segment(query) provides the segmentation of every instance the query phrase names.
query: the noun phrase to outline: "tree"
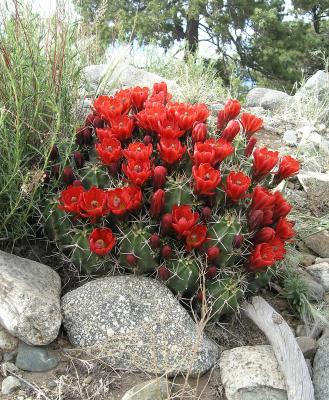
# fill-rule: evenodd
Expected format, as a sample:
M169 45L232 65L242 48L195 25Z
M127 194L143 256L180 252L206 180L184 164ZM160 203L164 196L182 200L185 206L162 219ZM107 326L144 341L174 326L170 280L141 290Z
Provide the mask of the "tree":
M296 14L301 14L310 17L312 22L315 33L320 34L321 32L321 22L325 21L329 16L329 0L322 0L318 1L310 0L293 0L292 2L295 9Z

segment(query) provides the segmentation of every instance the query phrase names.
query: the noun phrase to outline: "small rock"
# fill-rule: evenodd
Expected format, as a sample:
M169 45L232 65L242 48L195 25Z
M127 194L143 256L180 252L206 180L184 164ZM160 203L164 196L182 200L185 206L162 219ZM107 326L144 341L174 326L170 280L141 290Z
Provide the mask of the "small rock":
M0 325L0 350L2 350L5 352L9 352L15 350L18 345L18 339L14 337L10 334Z
M4 395L8 395L12 393L21 387L21 383L19 379L15 377L11 376L7 376L2 382L2 394Z
M329 258L329 235L328 231L322 231L317 233L316 233L303 239L305 244L312 250L322 258Z
M301 268L296 268L295 270L296 272L307 288L310 296L310 300L312 301L319 302L323 300L325 294L325 290L323 286L321 284L314 280L312 276L307 272Z
M329 74L323 70L319 70L307 80L303 86L297 91L294 97L304 99L302 97L311 95L312 97L316 98L320 101L323 99L325 99L328 92L329 84Z
M61 324L60 299L61 282L58 274L48 266L1 251L0 254L0 320L2 325L9 333L27 343L34 345L45 345L53 341L57 336Z
M16 360L16 366L21 369L26 371L35 372L42 372L47 371L54 368L58 365L58 361L56 357L48 354L47 348L32 346L28 345L24 343L20 343Z
M265 109L276 111L281 110L292 104L294 102L294 98L286 93L276 90L265 88L254 88L249 91L246 98L247 106L251 107L255 107L260 106Z
M305 267L307 267L311 265L316 261L316 257L313 255L306 253L301 253L301 265Z
M315 355L316 349L316 342L314 338L307 336L299 336L301 337L297 337L296 340L304 356L304 358L311 358Z
M329 374L329 337L323 337L318 342L318 349L315 355L313 365L313 380L315 395L316 400L329 400L329 382L328 378Z
M265 345L257 346L244 346L224 351L221 356L220 361L220 366L221 380L224 387L227 400L263 400L268 399L283 400L287 400L287 396L284 378L281 371L271 346Z
M212 368L218 358L218 349L215 343L204 335L200 335L199 328L166 286L156 280L140 276L124 275L94 280L66 294L62 299L62 307L64 326L73 345L81 348L86 347L92 347L93 355L99 351L101 357L105 357L113 368L132 370L137 369L156 374L166 373L170 376L180 373L185 373L189 372L191 376L202 374Z
M296 330L296 336L298 337L303 336L307 336L307 329L305 325L297 325Z
M318 264L324 262L329 263L329 258L325 258L317 257L314 262L314 264Z
M307 171L301 171L297 177L299 181L306 193L308 198L309 204L312 208L312 211L316 212L317 216L319 217L327 214L329 210L329 174L317 172ZM316 251L307 244L307 240L311 239L313 235L306 238L305 242L308 246L310 248L320 256L323 257L329 257L329 247L325 248L323 253L318 253L318 246ZM326 243L328 246L329 239L329 235ZM323 233L323 231L318 233Z
M325 262L320 263L312 265L307 268L307 272L308 272L318 281L319 281L326 291L329 291L329 263Z
M155 379L150 381L144 382L135 386L127 392L125 394L121 400L164 400L169 399L170 395L170 389L169 382L163 378Z
M4 361L13 361L15 358L17 354L17 349L15 349L15 350L11 352L7 352L3 354Z
M3 362L1 366L2 366L2 369L6 375L7 372L14 372L14 373L18 371L18 369L16 365L11 362Z
M90 375L88 375L83 381L84 384L88 385L93 381L93 377Z
M298 142L298 138L296 132L292 130L287 130L283 135L283 140L285 144L296 146Z

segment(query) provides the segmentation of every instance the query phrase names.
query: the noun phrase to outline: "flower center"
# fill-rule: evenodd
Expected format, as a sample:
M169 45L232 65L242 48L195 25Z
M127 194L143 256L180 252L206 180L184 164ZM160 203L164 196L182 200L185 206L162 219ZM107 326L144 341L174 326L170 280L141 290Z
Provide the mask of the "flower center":
M120 129L121 128L125 125L121 122L119 124Z
M98 239L95 243L96 248L100 249L105 247L105 243L104 240L100 239Z
M191 241L194 242L197 240L197 235L196 234L192 234L191 237Z
M107 149L108 152L112 152L113 149L112 146L108 146Z
M142 169L140 165L135 165L134 170L137 172L141 172Z
M71 198L71 203L76 203L77 202L77 198L78 197L74 196L72 197Z
M113 204L116 208L117 207L121 204L121 199L117 196L116 195L113 199Z
M208 173L204 175L204 180L206 180L206 181L210 179L210 174Z
M100 205L99 204L97 200L93 200L92 202L91 200L91 204L92 208L96 208Z

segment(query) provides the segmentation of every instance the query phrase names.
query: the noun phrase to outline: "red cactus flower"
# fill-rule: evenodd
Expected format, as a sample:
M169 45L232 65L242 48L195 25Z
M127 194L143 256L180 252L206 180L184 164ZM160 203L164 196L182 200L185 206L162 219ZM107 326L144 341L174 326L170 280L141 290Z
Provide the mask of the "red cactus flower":
M260 149L256 149L253 154L254 159L253 164L253 173L252 177L254 181L258 181L262 179L270 173L270 171L274 168L278 161L278 151L270 151L265 147Z
M178 139L182 136L184 135L185 131L180 129L179 125L174 121L166 119L167 120L161 121L160 120L158 127L156 131L159 134L160 138L172 140L173 139Z
M221 252L219 247L215 246L212 246L208 248L206 253L207 255L207 260L211 262L217 262Z
M131 206L130 204L129 211L135 211L139 209L142 203L142 192L140 187L138 186L127 186L129 187L125 188L130 198Z
M131 97L133 106L139 111L143 108L144 104L148 97L149 93L149 88L147 87L140 87L138 86L131 89Z
M165 193L163 189L158 189L152 196L150 206L150 215L154 218L159 217L163 209L165 201Z
M252 198L251 209L254 210L260 210L265 209L272 206L273 205L275 201L275 197L270 191L263 187L259 186L257 186L254 190L252 194Z
M248 141L245 150L245 157L249 158L252 154L254 149L257 142L257 138L255 136L251 136Z
M192 166L192 171L193 177L195 181L195 189L198 194L205 195L213 195L217 187L221 180L220 172L212 167L209 163L201 164L197 166Z
M278 191L274 193L274 198L275 200L273 210L273 221L277 221L280 217L286 217L290 212L292 208L292 206L287 202L279 191Z
M197 104L193 105L185 103L170 103L167 108L168 110L168 114L170 118L177 122L180 128L185 131L188 131L192 129L195 122L203 122L207 119L209 115L209 111L207 107L203 104Z
M160 247L161 239L160 241L160 236L158 234L154 233L153 233L150 238L149 240L149 244L152 249L156 249Z
M174 205L172 211L172 226L176 232L178 234L182 236L187 236L190 232L193 227L198 221L199 215L197 212L193 212L189 205L184 205L180 206Z
M167 245L166 245L162 247L161 251L161 255L164 259L168 259L172 257L173 252L171 246Z
M166 181L167 175L167 168L166 168L163 166L156 166L153 171L153 185L155 190L163 187Z
M186 237L186 250L190 252L193 248L197 248L199 247L206 241L207 237L207 228L204 224L199 224L194 226Z
M114 137L114 135L111 129L112 128L96 128L96 135L99 141L101 142L106 139L110 139Z
M277 173L275 174L274 181L275 184L279 184L283 179L286 179L299 173L300 165L297 160L290 156L285 156L281 159Z
M107 192L94 186L87 191L83 192L80 196L79 201L80 215L86 218L90 218L94 219L98 217L104 216L108 214L109 210L107 203Z
M63 171L62 178L63 181L65 185L72 185L75 179L75 176L72 167L65 167Z
M162 82L158 83L154 83L153 87L152 96L152 97L160 94L161 96L162 94L163 102L164 104L168 102L172 97L172 96L168 91L167 85L166 82Z
M244 197L251 183L251 179L246 175L242 172L237 172L231 171L227 177L226 180L225 190L227 195L231 200L235 202L239 200Z
M239 132L240 130L240 125L238 121L233 120L229 122L226 127L223 131L221 135L221 138L226 140L230 142L232 142Z
M118 188L110 190L107 193L107 201L108 207L113 214L116 215L122 215L128 211L131 208L132 204L131 193L129 189L127 188Z
M142 161L147 161L150 159L153 149L153 148L152 144L150 144L146 145L142 142L137 141L135 142L130 143L127 149L123 150L123 154L126 159L131 160Z
M253 243L256 244L263 243L267 243L274 238L274 237L276 233L274 229L270 227L264 227L260 229L253 238Z
M123 110L123 105L120 100L116 99L113 97L104 96L100 96L94 101L93 106L93 108L95 111L101 118L110 123L111 120L117 117L122 114Z
M207 163L212 164L215 156L215 152L214 148L212 144L199 142L195 144L194 148L194 152L192 158L195 165L203 164Z
M160 139L160 143L157 146L161 160L170 165L175 163L179 161L182 157L186 150L186 146L181 144L181 143L178 139L174 140L166 139Z
M224 112L226 120L227 121L229 121L235 118L239 115L241 109L241 105L239 101L235 99L228 99L225 104L224 108Z
M111 121L111 134L115 137L122 142L127 140L131 138L133 130L134 130L134 120L128 116L126 115L121 115L114 118Z
M112 230L108 228L95 228L89 237L89 243L91 252L95 253L99 255L103 256L107 254L112 250L116 243L116 239L112 232Z
M260 243L262 244L257 244L253 249L250 255L249 259L249 263L248 270L253 271L265 268L270 266L274 264L275 260L275 253L273 249L273 246L268 243Z
M125 174L132 183L136 185L141 186L149 179L152 174L151 165L150 161L141 161L133 160L129 159L127 164L122 164L122 169Z
M128 114L131 108L132 104L131 90L129 89L125 89L118 91L114 96L115 99L120 101L122 105L122 114Z
M157 132L159 125L163 123L167 118L167 111L166 107L162 104L158 103L152 103L147 105L144 110L141 111L137 114L135 116L138 126L145 130L150 131Z
M264 225L263 220L264 222L264 212L263 210L255 209L256 210L251 210L248 215L248 222L249 228L250 230L254 230L259 227Z
M263 120L250 113L243 113L240 120L244 130L245 136L249 137L256 132L260 130L263 126Z
M194 106L196 110L197 114L197 121L200 122L204 122L209 117L210 113L210 112L207 106L203 103L198 103L200 104L195 104Z
M84 191L83 187L81 186L75 186L71 185L66 188L66 189L62 191L59 200L60 203L58 207L59 208L67 212L75 214L79 213L79 200L80 196Z
M210 144L213 148L215 153L214 158L212 162L213 165L220 163L226 158L233 153L235 148L234 147L231 142L228 141L222 138L216 139L212 138L207 140L203 143L208 144Z
M192 140L194 143L199 142L203 142L206 140L207 134L207 126L205 123L197 122L195 123L194 123L192 131Z
M79 151L75 151L73 154L74 161L77 168L78 169L83 168L85 160L83 154Z
M102 142L95 145L96 153L97 151L98 156L103 164L109 166L112 164L117 162L121 157L122 153L121 142L115 138L114 137L110 137L108 138L103 140Z
M284 243L279 237L275 236L272 240L268 242L272 247L275 257L275 261L279 261L283 259L285 255L286 251L285 248Z
M275 229L276 236L280 238L282 241L286 241L290 239L295 236L295 231L293 228L293 223L284 218L280 217Z

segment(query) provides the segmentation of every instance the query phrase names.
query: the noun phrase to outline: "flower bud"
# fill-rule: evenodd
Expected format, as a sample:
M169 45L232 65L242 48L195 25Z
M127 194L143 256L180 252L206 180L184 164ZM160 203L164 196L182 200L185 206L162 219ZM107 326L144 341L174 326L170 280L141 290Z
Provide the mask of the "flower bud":
M162 247L161 252L161 256L166 259L169 259L172 255L172 250L171 246L167 245L166 245Z
M127 254L126 256L126 260L129 265L133 267L134 266L136 265L138 260L136 256L132 254Z
M79 151L75 151L73 156L75 164L78 169L82 168L84 165L84 158L83 154Z
M211 219L212 215L212 211L211 208L207 207L203 207L201 212L202 214L203 219L206 223L207 222Z
M193 125L192 134L192 139L194 143L199 142L204 142L207 136L207 125L204 123L197 122Z
M154 188L155 190L163 187L166 181L167 173L167 169L163 166L158 166L154 168L153 175L153 182Z
M143 139L144 144L147 145L151 143L152 143L152 137L149 135L145 135Z
M82 182L79 180L74 180L73 184L72 185L77 187L78 186L82 186Z
M91 113L89 113L86 118L85 121L85 126L87 127L91 127L93 126L93 122L96 116L95 114Z
M237 248L235 249L241 248L244 242L244 236L242 234L239 234L235 235L232 242L233 248Z
M150 214L152 218L156 218L159 217L163 209L164 205L165 197L165 193L163 189L159 189L155 191L151 199L150 210Z
M58 177L59 179L60 173L60 165L58 164L51 166L51 176L57 179Z
M220 110L218 113L217 118L217 126L218 130L222 130L226 124L227 120L226 119L224 110Z
M99 116L95 116L95 117L92 124L94 127L95 128L104 128L105 122L104 124L104 120L102 120Z
M252 153L257 142L257 140L255 136L251 136L249 140L245 149L245 155L246 157L250 157Z
M151 235L149 242L150 246L152 249L156 249L160 247L160 236L157 234L155 233Z
M164 281L168 280L170 276L170 272L168 268L162 265L162 266L159 267L158 270L157 269L159 279Z
M58 148L56 144L55 143L52 147L51 152L50 150L49 158L51 161L55 161L59 159L59 153Z
M258 227L262 223L264 216L264 212L261 210L253 210L249 215L248 221L250 230L253 230Z
M253 238L254 245L255 244L264 243L264 242L268 243L271 239L273 239L275 235L275 231L273 228L269 227L264 227L260 229Z
M163 215L161 221L161 229L164 234L167 234L171 231L172 227L172 215L171 213L167 213Z
M232 142L240 130L240 126L239 122L235 120L231 120L223 131L221 137L222 138L228 141Z
M204 300L205 298L204 293L201 289L197 292L196 298L201 304Z
M207 268L206 273L206 277L210 279L216 278L215 277L217 274L217 267L215 265L211 265Z
M72 185L75 180L75 178L73 170L71 167L65 167L63 171L62 178L63 182L68 186L68 185Z
M218 260L220 253L220 249L216 246L212 246L207 249L207 257L208 261L215 262Z

